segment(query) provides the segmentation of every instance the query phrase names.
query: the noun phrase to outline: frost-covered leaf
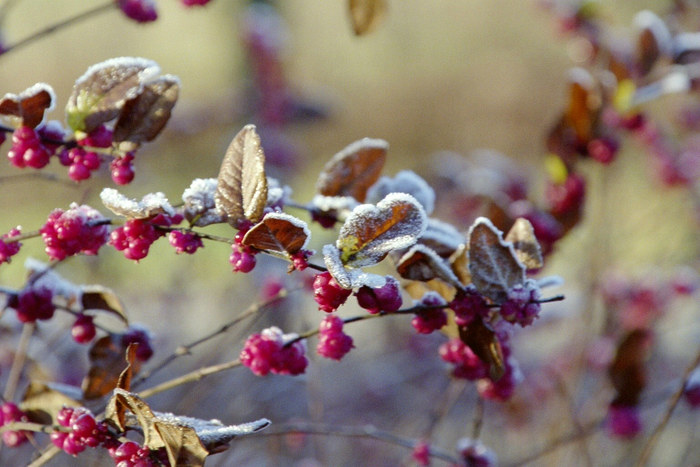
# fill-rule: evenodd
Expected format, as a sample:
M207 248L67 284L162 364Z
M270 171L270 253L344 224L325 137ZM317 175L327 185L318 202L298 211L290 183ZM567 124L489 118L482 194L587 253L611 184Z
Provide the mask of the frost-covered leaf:
M375 264L383 259L390 251L408 247L414 244L425 231L427 223L426 215L421 205L410 195L402 193L392 193L375 205L365 204L356 207L348 217L340 230L336 245L341 252L341 259L343 264L355 267L360 267Z
M273 212L265 215L262 221L249 229L242 241L243 244L259 249L277 251L292 254L296 253L307 245L310 234L307 224L302 220L290 215L279 212Z
M348 6L352 25L354 33L359 36L367 33L373 30L382 20L386 13L387 6L385 0L349 0Z
M125 313L124 307L121 301L114 291L101 285L84 285L80 287L82 291L81 298L82 310L98 310L108 312L115 315L128 325L128 319Z
M644 10L637 13L633 21L638 33L636 46L637 62L641 74L645 75L649 73L659 58L664 57L671 57L673 50L673 39L666 23L654 13L649 10Z
M458 247L448 260L452 270L458 278L461 283L465 286L471 284L471 275L469 269L468 244L464 243Z
M163 213L173 216L175 211L168 201L164 194L160 192L154 193L150 193L144 196L140 202L129 198L119 193L116 189L108 188L104 188L100 194L100 197L104 205L114 213L132 219L145 219L150 218L158 214Z
M467 326L459 326L459 337L480 359L488 365L490 378L494 381L498 381L505 373L505 361L501 345L494 331L483 321L480 316Z
M427 281L438 278L458 288L462 287L459 280L446 263L435 251L424 245L417 244L412 247L398 260L396 265L397 271L403 278L412 280Z
M114 128L113 137L114 141L121 144L122 148L129 150L135 149L140 143L153 140L165 126L170 117L172 109L177 101L179 90L179 79L171 75L165 75L145 84L138 95L125 101ZM127 148L124 143L129 143Z
M88 133L95 129L102 124L117 118L126 102L142 93L144 83L149 82L161 72L156 62L142 58L126 57L120 57L107 60L92 66L76 81L66 107L67 123L73 130Z
M35 128L43 121L45 113L53 109L55 104L55 93L50 85L43 83L38 83L18 94L7 93L0 100L0 115L16 117L20 119L21 125Z
M518 260L512 244L507 242L503 239L502 234L488 219L482 217L477 219L470 229L468 236L469 240L468 264L472 282L481 293L497 303L502 303L506 299L508 290L515 285L523 283L525 279L525 268Z
M190 186L183 192L182 199L184 203L184 217L193 225L203 227L212 224L224 222L224 217L217 212L215 204L215 196L217 185L217 180L213 178L203 179L198 178L193 180Z
M543 267L543 259L539 243L535 237L534 230L530 222L524 218L517 218L505 238L505 241L512 243L517 259L528 269L537 269Z
M267 180L264 169L265 158L261 145L260 139L254 125L246 125L233 139L226 152L219 173L215 201L218 212L222 215L226 215L229 223L235 227L241 222L247 220L255 223L259 221L263 214L268 195Z
M455 227L448 223L437 220L429 217L426 229L422 236L418 239L418 243L428 246L440 256L444 258L449 258L459 247L465 243L466 239Z
M375 288L382 287L386 281L385 277L380 275L365 272L360 268L346 267L341 260L341 252L335 245L324 245L323 250L324 262L329 272L342 287L346 289L355 289L364 286Z
M368 188L376 182L384 165L389 144L385 140L365 138L351 144L336 154L325 166L320 174L316 184L318 194L330 197L351 197L360 202L364 202Z
M435 193L431 186L422 178L414 172L410 170L404 170L397 173L393 178L382 176L375 184L371 186L367 192L366 203L376 203L390 193L398 192L410 194L419 201L428 215L433 212L435 203Z
M82 383L83 397L86 399L96 399L108 394L117 387L121 375L127 365L125 358L127 348L118 336L107 335L94 342L89 351L90 368ZM137 358L131 366L131 371L138 373L140 366L140 362Z
M71 406L73 407L82 405L77 401L83 397L79 387L50 383L49 384L33 381L31 381L24 394L20 407L27 415L30 421L37 423L47 424L51 424L55 422L57 413L65 406Z
M324 212L335 211L350 211L359 205L356 199L350 196L333 196L315 195L311 202L312 206L313 206Z

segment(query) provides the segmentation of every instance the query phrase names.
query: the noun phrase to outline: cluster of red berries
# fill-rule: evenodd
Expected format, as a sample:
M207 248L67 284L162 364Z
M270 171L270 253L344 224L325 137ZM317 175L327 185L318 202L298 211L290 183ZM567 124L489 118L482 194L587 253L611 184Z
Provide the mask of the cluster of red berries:
M0 427L7 425L14 422L27 421L28 420L24 412L15 404L11 402L5 402L0 405ZM27 441L27 432L22 430L7 430L2 433L3 443L9 447L15 447L19 446Z
M316 350L318 354L324 357L336 360L340 360L345 355L354 347L352 338L343 332L343 320L335 315L329 315L324 318L319 327L319 337Z
M158 229L157 226L166 227L179 224L183 219L182 215L178 214L171 216L164 214L158 214L152 218L146 219L127 219L124 225L111 231L109 243L116 249L123 252L124 256L128 259L137 261L145 258L148 254L151 245L159 238L165 235L165 231Z
M229 262L233 267L233 271L247 273L253 270L256 264L256 260L255 256L259 251L242 243L244 237L251 225L246 225L241 228L234 237L234 242L232 245L232 252L229 258Z
M84 408L63 407L56 416L56 421L58 425L68 428L71 431L56 431L50 434L51 441L54 445L70 455L75 456L82 452L88 447L96 448L111 438L107 426L104 422L97 422L91 412Z
M314 299L318 305L320 310L329 313L334 311L345 302L352 292L352 290L343 288L332 276L328 271L314 275L313 287Z
M297 341L289 345L284 345L292 336L285 336L279 328L272 327L264 330L259 334L253 334L246 341L240 355L241 362L255 374L262 377L268 373L297 375L305 372L308 361L305 355L306 349L303 341Z
M123 443L113 443L117 445L108 447L109 456L114 460L116 467L146 467L167 466L171 465L168 458L167 453L164 448L154 451L133 441L127 441Z
M447 302L443 298L440 294L434 291L429 291L424 294L422 298L418 301L417 305L425 307L444 307L438 308L426 309L419 312L412 318L411 324L418 333L423 334L428 334L440 329L447 324L447 314L444 308L448 306Z
M529 280L524 284L517 284L508 291L508 299L500 306L500 314L503 319L511 323L516 323L523 327L530 325L539 315L541 308L539 301L541 297L540 289L533 281Z
M133 163L134 157L133 152L128 152L120 157L115 157L110 164L110 171L112 180L118 185L126 185L132 182L135 176Z
M30 285L24 289L17 295L10 296L8 306L16 310L18 320L24 323L34 322L38 320L48 320L53 317L55 310L55 306L52 301L53 297L53 292L49 289L45 287L33 287Z
M381 311L388 313L397 311L402 306L402 301L399 282L393 276L385 276L386 283L381 287L373 288L366 286L361 286L356 294L355 294L359 305L370 313L375 314Z
M52 260L62 260L69 256L79 253L90 255L96 255L100 247L106 243L109 236L109 230L106 219L96 210L86 205L79 206L73 203L68 211L57 209L51 212L46 223L40 230L43 239L46 246L45 251Z
M11 239L20 235L20 226L12 229L7 233L0 237L0 264L4 263L8 263L11 261L11 257L17 254L21 247L21 243L17 241L5 241Z
M176 249L176 253L183 253L192 254L204 246L201 238L197 235L191 232L171 231L168 237L169 243Z
M26 126L20 126L13 132L12 139L12 146L7 155L11 164L19 168L31 167L39 170L49 164L51 154L50 150L42 144L41 139L37 132L33 128Z
M472 284L465 289L459 291L449 305L451 309L455 312L455 322L460 326L466 326L473 322L478 317L486 318L489 313L489 309L484 298L476 289Z
M479 379L488 377L488 368L465 343L458 338L453 338L440 346L439 351L440 357L445 361L454 365L452 372L453 376L473 381Z

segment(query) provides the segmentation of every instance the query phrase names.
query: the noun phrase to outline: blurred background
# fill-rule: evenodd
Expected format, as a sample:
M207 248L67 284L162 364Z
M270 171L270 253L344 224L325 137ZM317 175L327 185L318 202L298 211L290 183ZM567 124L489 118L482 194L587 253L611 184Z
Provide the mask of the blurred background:
M542 195L546 135L565 105L567 70L578 63L577 44L562 33L554 17L539 2L513 0L408 2L389 0L386 17L376 30L360 38L353 34L345 1L286 0L275 4L279 16L265 19L271 40L279 41L284 82L297 105L296 117L259 128L268 159L268 172L290 186L297 201L310 201L318 172L333 154L361 137L383 138L391 144L385 175L409 168L430 180L437 177L448 154L468 161L475 152L495 160L511 158L507 165L528 178L535 200ZM589 181L589 200L583 222L557 246L542 274L560 275L566 284L550 293L565 293L567 301L544 306L541 322L517 335L514 345L526 379L512 403L486 403L481 437L507 466L547 445L547 441L601 419L612 393L603 370L592 377L575 376L553 381L543 367L565 371L591 344L594 310L603 306L591 291L610 270L636 278L666 277L680 265L698 266L697 220L690 190L663 189L650 178L642 149L630 143L612 166L591 165L582 168ZM175 0L160 0L158 22L136 25L115 8L0 58L0 92L18 93L36 82L48 82L56 91L58 106L48 118L63 120L63 108L76 78L92 64L117 56L142 56L156 61L164 72L181 78L181 94L170 122L160 137L137 153L135 182L119 191L136 198L160 190L175 204L193 178L215 177L227 145L244 124L255 121L252 100L255 74L244 43L252 20L248 2L215 0L204 8L187 9ZM406 318L367 321L347 328L357 348L340 363L314 358L305 377L256 377L241 368L151 398L152 408L235 424L266 416L275 423L310 421L342 425L372 425L411 439L429 435L437 446L451 450L458 439L471 434L477 396L472 383L453 382L436 354L444 336L415 336ZM108 247L97 258L77 257L61 266L60 272L78 283L102 283L120 294L132 320L144 323L155 333L156 362L180 345L220 326L260 298L266 279L279 278L292 288L303 282L297 275L285 277L285 265L268 257L249 275L230 273L229 246L211 242L193 257L178 255L163 240L139 263L130 262ZM263 436L237 440L228 452L211 457L206 465L387 466L410 464L410 450L371 440L324 436ZM0 180L0 233L20 224L28 231L38 228L52 209L78 201L102 210L98 192L113 184L106 173L79 185L41 180ZM659 345L651 362L653 400L644 405L643 418L654 427L673 388L668 382L679 375L700 343L698 303L680 301L658 326ZM152 379L156 383L198 367L236 358L246 336L272 324L294 333L315 327L321 316L306 293L293 293L285 302L215 340ZM6 44L101 2L25 0L12 2L0 26ZM591 465L623 465L644 440L618 443L598 429L593 435L549 453L529 465ZM61 338L65 330L39 329L54 345L47 365L44 348L35 348L36 372L49 379L79 382L85 370L85 349ZM655 458L672 455L653 465L690 465L700 454L688 441L697 438L697 420L684 413L676 416ZM669 1L602 1L609 22L624 35L635 12L647 7L660 12ZM13 265L0 267L0 283L19 287L25 279L21 266L26 256L45 258L41 241L28 241ZM313 248L332 241L330 233L314 230ZM450 217L451 203L438 192L438 212ZM96 452L79 457L90 466L106 462ZM537 396L539 385L557 386L546 399ZM465 231L470 221L446 218ZM232 237L226 226L206 231ZM680 102L678 98L660 104L659 112ZM67 180L64 168L52 166L50 170ZM6 164L1 176L21 173ZM354 315L354 305L345 306L340 316ZM52 465L71 462L65 455Z

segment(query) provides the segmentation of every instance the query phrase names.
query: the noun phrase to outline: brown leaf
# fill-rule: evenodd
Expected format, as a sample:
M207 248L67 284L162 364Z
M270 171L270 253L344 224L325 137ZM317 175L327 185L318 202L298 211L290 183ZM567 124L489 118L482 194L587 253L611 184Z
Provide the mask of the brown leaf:
M637 406L639 398L646 384L646 372L644 363L648 356L651 339L651 334L646 330L638 329L630 332L624 337L618 346L616 354L608 370L609 377L617 393L613 403L625 406Z
M498 381L505 373L505 362L501 346L493 330L479 317L467 326L459 326L459 335L461 340L484 362L488 365L490 378L494 381Z
M403 278L412 280L427 281L434 279L440 279L457 288L462 287L458 279L443 259L432 250L426 246L421 244L417 244L412 247L398 260L396 265L397 271Z
M318 193L325 196L350 196L360 202L364 201L368 190L378 179L385 162L388 144L385 140L365 138L349 145L335 155L325 166L319 176L316 187Z
M43 383L32 381L27 388L23 397L20 407L27 415L30 421L37 423L47 424L51 424L55 422L57 413L65 406L70 406L74 407L82 405L78 401L81 397L81 391L78 387L54 384L50 385Z
M592 139L602 105L601 98L595 87L595 83L594 79L589 72L581 68L576 68L571 70L569 89L569 101L565 116L565 121L568 126L573 129L577 138L577 142L584 144L588 142Z
M528 269L540 269L543 265L543 259L539 243L535 237L534 230L530 222L524 218L517 218L505 238L505 242L512 242L516 256L521 263Z
M168 121L179 94L179 80L171 75L165 75L145 85L142 91L136 96L127 100L124 104L114 128L113 138L115 142L124 143L129 143L125 150L134 150L140 143L153 140L161 131Z
M259 249L283 252L294 254L306 246L309 236L309 231L305 223L301 220L287 214L273 212L266 215L261 222L252 227L246 234L241 243Z
M18 95L12 94L6 94L0 101L0 115L5 115L19 117L22 125L34 128L43 121L45 112L53 108L55 98L53 89L48 84L38 83L33 86L25 90Z
M518 260L512 245L504 241L501 233L487 218L478 218L472 226L469 232L468 266L472 282L481 293L497 303L501 303L506 300L508 290L515 285L523 283L525 279L525 268Z
M471 275L469 271L468 244L463 244L452 254L448 260L452 269L462 285L469 285L471 282Z
M115 315L128 325L128 319L125 313L124 307L116 293L110 289L100 285L85 285L81 286L82 292L81 301L83 310L98 310L107 312Z
M348 6L352 25L354 33L359 36L371 32L381 21L386 13L387 5L385 0L349 0Z
M89 352L89 358L91 365L87 375L84 379L82 385L84 399L92 399L99 398L109 393L117 387L122 373L126 365L124 358L127 349L122 345L121 339L117 336L108 335L97 340L92 346ZM140 362L136 359L131 366L133 372L137 373L140 368Z
M647 75L661 57L668 56L672 53L673 43L670 31L664 21L648 9L640 12L635 16L634 21L635 25L639 31L636 46L636 58L639 71L643 76Z
M215 204L219 213L228 216L229 223L235 227L241 222L247 220L255 223L259 221L262 216L267 200L267 180L264 169L265 158L261 145L260 139L254 125L247 125L234 137L227 150L219 172L215 197Z

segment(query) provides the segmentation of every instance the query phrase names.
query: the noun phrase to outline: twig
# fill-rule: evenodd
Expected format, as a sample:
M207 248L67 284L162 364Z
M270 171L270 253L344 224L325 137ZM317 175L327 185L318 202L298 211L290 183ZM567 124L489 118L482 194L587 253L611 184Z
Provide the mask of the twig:
M584 428L578 419L576 412L576 408L570 392L562 375L557 371L553 371L556 386L569 407L568 406L572 423L576 433L582 436L577 440L580 442L580 446L586 465L590 467L593 466L593 461L590 454L584 433L585 432Z
M25 173L12 175L0 176L0 184L11 182L21 182L27 179L39 179L51 182L59 183L74 189L79 188L78 184L61 178L54 174L41 172L31 172L29 173Z
M26 359L28 346L35 328L35 323L25 323L23 327L18 346L7 381L3 397L7 401L13 400Z
M478 396L474 412L473 426L472 431L472 439L476 440L479 439L483 423L485 408L484 398Z
M36 459L26 467L38 467L42 466L62 451L61 449L52 444L50 444L47 450L42 453L41 456Z
M661 420L652 433L646 443L638 460L635 464L635 467L643 467L647 462L651 454L663 431L670 420L672 415L682 396L690 375L694 369L700 365L700 349L690 365L686 369L680 385L678 389L671 398L667 408Z
M240 366L241 364L240 360L236 359L231 361L207 367L201 368L148 389L138 393L139 397L146 398L151 396L168 390L187 383L198 381L207 376Z

